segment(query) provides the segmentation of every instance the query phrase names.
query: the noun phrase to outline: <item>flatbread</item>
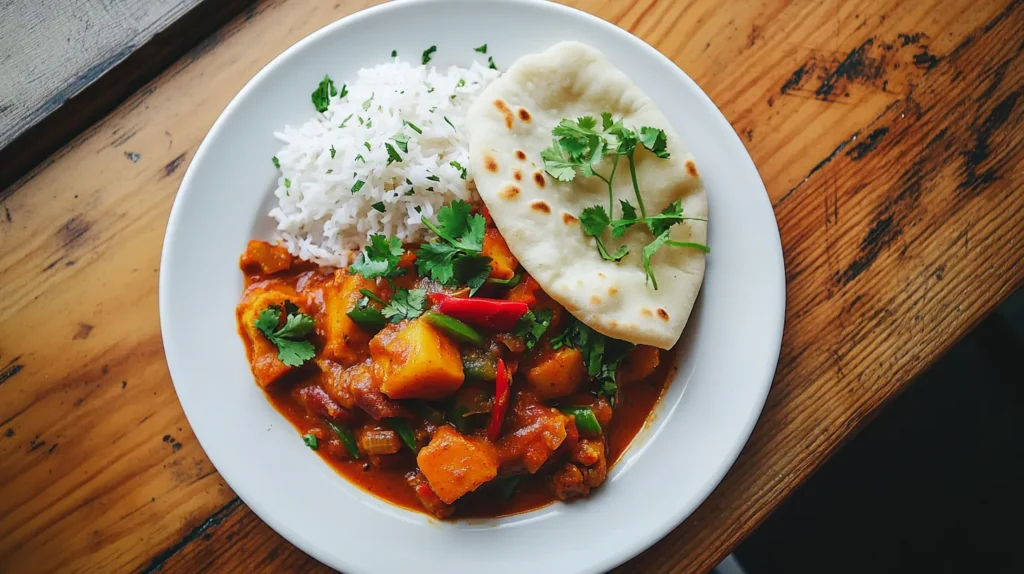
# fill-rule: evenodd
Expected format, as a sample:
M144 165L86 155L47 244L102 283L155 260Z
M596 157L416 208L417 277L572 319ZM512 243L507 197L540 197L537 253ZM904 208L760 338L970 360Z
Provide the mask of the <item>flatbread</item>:
M468 113L466 124L471 159L470 172L479 193L513 254L546 292L586 325L609 337L669 349L677 342L687 321L701 285L705 268L705 253L693 248L663 247L652 257L652 267L659 283L656 291L648 281L642 266L642 248L655 239L643 225L633 226L621 240L611 240L607 231L604 239L610 250L625 242L631 252L618 264L600 258L594 239L584 234L577 219L585 207L608 204L607 185L598 178L577 176L571 183L560 182L545 172L540 152L552 144L552 128L562 120L610 112L632 130L648 125L665 130L670 159L660 159L639 145L635 154L638 183L649 215L657 213L677 199L682 200L685 216L707 218L707 199L694 159L665 117L645 93L595 49L577 42L562 42L540 54L525 56L483 91ZM637 206L627 163L622 157L614 179L615 217L622 215L618 200L625 199ZM685 221L672 227L671 239L706 244L706 222ZM595 170L607 177L613 167L610 157Z

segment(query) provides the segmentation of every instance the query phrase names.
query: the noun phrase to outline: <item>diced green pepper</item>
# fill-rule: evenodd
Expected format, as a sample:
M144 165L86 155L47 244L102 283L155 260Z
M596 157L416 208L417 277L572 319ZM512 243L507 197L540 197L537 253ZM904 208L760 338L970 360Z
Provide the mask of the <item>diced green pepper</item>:
M423 319L430 325L441 331L447 335L460 342L471 344L478 347L483 347L485 343L484 337L478 332L461 321L443 314L432 311L423 314Z
M405 444L415 453L419 453L419 446L414 432L406 420L399 418L389 418L388 422L392 429L396 431Z
M573 416L578 430L583 434L593 436L599 436L603 433L601 427L593 411L590 407L582 406L564 406L559 409L567 415Z
M497 359L490 353L484 350L476 349L465 349L462 353L462 359L464 374L469 379L475 379L483 381L492 381L496 379L497 367Z
M341 427L330 421L326 421L327 424L338 437L350 455L355 459L359 459L359 452L355 437L348 428Z
M378 330L386 326L387 320L379 310L368 307L365 308L357 308L347 313L348 317L354 322L361 327L370 330Z

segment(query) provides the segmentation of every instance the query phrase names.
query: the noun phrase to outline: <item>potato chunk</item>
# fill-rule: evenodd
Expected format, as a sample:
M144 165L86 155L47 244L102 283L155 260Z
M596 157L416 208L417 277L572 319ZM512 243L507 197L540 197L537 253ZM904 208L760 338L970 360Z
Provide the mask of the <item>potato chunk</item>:
M492 269L490 277L498 279L509 279L513 277L518 266L518 261L511 252L507 244L496 228L487 228L483 239L482 250L482 254L491 258L490 264Z
M242 331L248 358L254 378L261 387L265 388L293 369L278 359L278 348L256 328L255 323L261 313L272 305L283 308L285 302L290 301L297 304L301 303L301 299L290 286L272 280L255 284L248 290L236 310L236 316ZM307 312L299 306L302 312Z
M365 357L364 350L371 335L349 318L347 314L363 296L360 289L367 289L379 295L376 283L357 274L350 274L344 270L338 270L333 279L324 286L322 291L324 304L324 310L322 327L325 338L325 343L322 355L326 358L334 360L346 366L359 362Z
M528 384L541 398L548 399L561 398L572 394L577 391L586 379L587 373L581 350L564 346L556 350L545 349L540 352L533 364L526 372L526 379Z
M370 353L373 360L373 376L382 393L393 399L420 398L430 400L440 399L456 391L464 381L463 365L458 348L451 340L420 319L415 319L402 324L387 326L370 341Z
M474 490L497 476L498 468L498 452L488 441L474 437L467 437L449 426L445 425L438 428L429 444L421 450L417 457L418 466L433 490L443 502L450 504L465 494Z

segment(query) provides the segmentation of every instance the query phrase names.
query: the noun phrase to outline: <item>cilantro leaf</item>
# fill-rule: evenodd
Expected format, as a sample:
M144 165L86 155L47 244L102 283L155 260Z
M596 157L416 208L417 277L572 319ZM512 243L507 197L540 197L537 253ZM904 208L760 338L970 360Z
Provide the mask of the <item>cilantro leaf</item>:
M525 345L528 350L533 349L541 337L546 331L550 325L553 313L550 309L539 309L536 311L529 311L520 318L513 332L515 336L523 338Z
M440 283L448 285L455 281L469 285L474 292L485 282L490 272L490 258L479 254L482 250L486 223L483 215L471 213L471 206L466 201L458 200L438 210L436 225L427 219L423 220L424 224L442 240L424 244L417 253L417 268L421 275L428 275Z
M355 194L356 193L365 185L365 181L361 180L357 180L353 186L351 190L351 193Z
M607 132L613 125L613 115L609 112L604 112L601 114L602 122L602 129Z
M422 53L422 64L425 65L431 60L431 56L437 49L436 45L432 45Z
M404 319L412 319L420 316L424 311L426 304L426 291L422 289L399 289L394 294L389 304L382 309L382 315L393 323L397 323Z
M585 234L594 237L600 254L602 258L609 261L618 262L628 254L628 246L622 245L616 250L614 254L610 254L604 244L602 236L604 231L611 223L607 213L603 207L598 205L589 207L583 210L580 216L581 225Z
M371 93L371 96L366 100L362 103L362 108L364 111L368 110L371 105L375 95L374 93ZM361 118L357 118L360 120L360 124L364 123L363 122Z
M403 133L399 132L392 137L396 144L404 153L408 153L408 145L409 137ZM399 161L402 159L399 157L394 161Z
M670 157L670 153L666 150L667 138L665 132L660 129L645 126L640 129L640 141L644 147L653 153L659 158L666 159Z
M634 207L628 201L623 199L619 201L623 212L623 218L611 222L611 234L613 239L617 239L622 237L627 229L638 222L636 211Z
M280 169L280 163L279 159L275 156L272 157L272 162L275 167L276 168Z
M562 150L557 141L551 146L540 152L540 156L544 162L545 171L550 175L560 181L565 182L570 182L576 177L576 163L567 160Z
M314 325L312 317L299 312L297 307L289 301L285 301L285 310L287 314L284 326L277 328L281 318L281 309L276 306L271 306L261 312L253 324L278 350L278 359L287 366L296 367L300 366L315 355L315 348L311 342L299 339L307 336L312 332Z
M319 84L317 88L310 96L316 110L321 113L327 110L329 106L329 99L338 93L331 78L326 74Z
M468 254L456 258L453 263L454 277L458 283L463 283L470 287L470 296L474 295L479 288L486 282L492 270L491 265L491 258L483 255L475 254Z
M388 153L388 160L385 165L389 165L394 162L401 162L403 158L400 156L393 146L389 143L385 143L385 147Z
M432 242L423 244L417 252L416 264L418 273L422 276L429 276L443 285L451 284L454 278L453 259L461 252L445 242Z
M493 57L488 56L488 67L491 69L496 70L498 69L494 62Z
M330 155L332 159L334 159L336 155L336 150L334 146L332 145L331 144L330 151Z
M667 231L674 225L684 220L681 200L677 200L670 204L658 215L647 218L647 223L653 235L656 237L660 236Z
M318 449L318 441L315 435L308 433L304 435L303 434L302 438L305 445L314 451Z
M654 289L658 290L657 281L651 266L651 259L656 252L664 245L694 248L709 254L710 250L706 245L693 242L684 242L672 240L669 237L670 230L665 231L643 249L642 258L643 265L647 278L652 284Z
M405 121L403 119L403 125L410 127L413 130L418 134L422 134L422 130L416 125L411 122Z
M392 50L391 55L392 59L393 58L397 57L397 52L396 50Z
M474 48L474 51L485 54L487 53L487 45L486 43L481 46L476 48Z
M348 92L346 84L343 84L339 94L339 98L343 98L347 96Z
M386 211L386 207L384 203L381 201L379 201L371 205L371 207L379 212L383 213Z
M405 270L397 265L404 252L401 242L397 237L387 237L381 234L370 235L370 243L364 250L359 259L349 267L350 272L359 274L368 279L380 277L389 278L396 277L405 274Z

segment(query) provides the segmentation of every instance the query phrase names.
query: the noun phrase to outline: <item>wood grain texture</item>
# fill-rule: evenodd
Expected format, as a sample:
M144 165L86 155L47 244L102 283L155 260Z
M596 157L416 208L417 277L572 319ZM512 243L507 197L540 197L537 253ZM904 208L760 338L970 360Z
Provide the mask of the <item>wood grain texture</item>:
M131 0L116 2L93 0L70 2L63 0L39 0L32 2L0 2L0 53L5 54L0 64L0 148L4 147L25 129L37 122L109 69L158 32L177 19L202 0Z
M787 322L778 372L761 419L739 460L710 498L675 532L620 569L631 572L696 572L708 570L750 532L853 431L1024 281L1024 140L1021 135L1024 75L1024 2L933 1L891 4L880 0L763 2L577 0L571 3L632 31L672 58L707 91L742 137L762 173L779 220L787 267ZM257 70L287 46L324 24L371 3L358 1L268 0L190 54L0 197L0 341L0 571L328 571L275 534L235 497L203 454L179 409L163 358L157 318L156 284L163 228L181 177L199 142L228 101Z

